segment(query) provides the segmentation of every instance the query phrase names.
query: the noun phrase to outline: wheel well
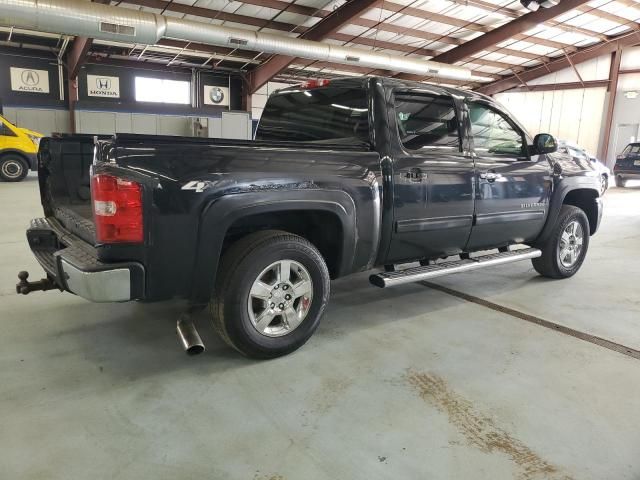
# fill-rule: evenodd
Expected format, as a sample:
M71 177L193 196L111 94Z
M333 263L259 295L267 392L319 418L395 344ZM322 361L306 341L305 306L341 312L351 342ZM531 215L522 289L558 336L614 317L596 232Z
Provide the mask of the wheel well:
M343 230L339 218L334 213L318 210L320 211L295 210L297 211L284 211L251 215L236 220L227 231L225 237L222 249L223 255L232 243L251 233L258 231L270 229L281 230L301 236L313 244L321 253L327 265L331 278L335 278L339 272L342 259L342 246Z
M589 189L577 189L569 192L565 197L563 201L563 204L571 205L579 208L583 210L588 218L590 229L590 234L594 233L597 226L597 214L598 216L597 206L595 200L599 195L595 190Z
M6 156L11 155L18 157L24 162L28 170L30 168L30 164L28 158L24 156L21 152L12 150L6 150L0 152L0 160Z

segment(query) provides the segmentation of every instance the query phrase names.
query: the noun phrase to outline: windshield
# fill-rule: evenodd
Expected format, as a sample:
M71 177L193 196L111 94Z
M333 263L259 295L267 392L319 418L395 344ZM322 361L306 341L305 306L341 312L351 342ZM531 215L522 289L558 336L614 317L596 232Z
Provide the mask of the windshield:
M640 144L630 144L623 150L622 154L636 154L640 153Z
M367 91L363 88L327 87L307 90L298 90L272 95L268 100L259 123L255 138L257 140L311 142L320 143L336 143L358 145L369 145L369 127Z

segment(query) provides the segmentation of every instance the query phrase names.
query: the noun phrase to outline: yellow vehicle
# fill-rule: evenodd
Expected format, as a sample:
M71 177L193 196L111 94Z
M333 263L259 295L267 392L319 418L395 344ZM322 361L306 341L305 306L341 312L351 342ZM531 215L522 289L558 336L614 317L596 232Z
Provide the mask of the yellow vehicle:
M23 180L27 175L29 170L37 170L37 154L40 140L43 136L42 134L23 128L16 126L0 115L0 178L5 181L16 182Z

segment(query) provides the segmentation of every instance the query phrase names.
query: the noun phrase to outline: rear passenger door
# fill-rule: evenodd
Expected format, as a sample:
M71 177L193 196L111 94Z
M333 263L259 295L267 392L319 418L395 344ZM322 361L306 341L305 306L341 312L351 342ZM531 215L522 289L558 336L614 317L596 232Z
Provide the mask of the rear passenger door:
M394 95L394 106L388 110L391 132L393 161L394 232L388 253L388 261L392 262L457 253L463 249L469 237L473 215L473 161L468 152L464 151L459 107L451 96L422 90L395 90Z
M542 156L529 156L528 138L522 129L505 113L499 110L495 105L482 101L468 101L470 136L473 148L476 170L475 222L467 249L472 250L496 247L514 243L525 243L536 238L542 229L546 218L551 190L551 169L548 161Z

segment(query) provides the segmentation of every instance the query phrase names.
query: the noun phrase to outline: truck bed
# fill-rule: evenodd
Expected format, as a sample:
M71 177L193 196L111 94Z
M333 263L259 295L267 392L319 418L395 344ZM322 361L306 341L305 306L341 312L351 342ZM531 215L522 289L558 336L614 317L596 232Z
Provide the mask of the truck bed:
M92 211L90 185L90 169L94 159L94 150L96 146L96 139L103 140L113 139L113 144L122 147L140 144L146 146L176 145L214 147L265 147L285 149L360 151L368 148L362 145L349 143L304 142L256 141L185 137L127 134L118 134L113 137L86 135L63 135L44 139L39 152L39 176L42 202L46 216L55 218L69 231L91 244L95 244L95 228Z

